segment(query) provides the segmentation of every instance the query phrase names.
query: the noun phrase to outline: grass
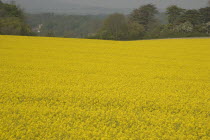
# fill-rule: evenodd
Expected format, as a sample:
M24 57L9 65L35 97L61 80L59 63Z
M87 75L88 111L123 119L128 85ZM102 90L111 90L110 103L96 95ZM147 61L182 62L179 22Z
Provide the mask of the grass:
M181 39L134 41L129 42L76 39L48 38L34 37L4 36L0 36L0 139L76 139L187 139L191 140L196 139L210 140L210 39Z

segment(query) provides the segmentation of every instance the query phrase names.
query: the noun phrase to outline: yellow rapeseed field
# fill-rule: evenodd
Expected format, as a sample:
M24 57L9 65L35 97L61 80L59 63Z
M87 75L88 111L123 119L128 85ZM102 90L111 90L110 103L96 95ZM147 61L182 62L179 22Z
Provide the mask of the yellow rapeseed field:
M196 140L201 139L206 140L210 140L210 39L180 39L158 40L136 41L105 41L95 40L34 37L0 36L0 140L15 139L25 139L29 140L38 139L50 139L55 140L64 139L81 140L96 139L110 140L115 139L124 140L128 139L133 140L149 139L178 140Z

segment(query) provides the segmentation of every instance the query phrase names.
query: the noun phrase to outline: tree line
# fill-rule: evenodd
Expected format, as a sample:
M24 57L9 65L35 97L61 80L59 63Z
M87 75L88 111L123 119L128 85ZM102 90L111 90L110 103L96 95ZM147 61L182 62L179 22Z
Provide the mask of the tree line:
M26 35L26 36L30 35L34 35L32 31L31 30L30 26L25 22L25 17L23 11L17 6L16 6L14 2L10 3L11 4L4 3L0 0L0 35Z
M203 8L197 9L184 9L174 5L169 6L166 10L167 19L166 23L161 22L157 15L161 15L156 6L152 4L143 5L138 8L133 10L129 15L126 15L118 13L112 14L108 16L93 16L89 15L85 16L77 15L57 15L52 13L38 14L24 14L22 10L17 6L13 3L4 3L0 0L0 34L13 35L30 35L47 36L64 37L91 38L95 39L116 40L136 40L143 39L166 38L189 37L195 37L210 36L210 1L208 6Z
M112 14L106 18L102 27L98 32L92 35L87 38L103 39L110 40L134 40L143 39L162 38L185 37L191 37L210 36L210 6L208 7L197 9L193 9L187 10L174 5L169 6L166 10L168 24L161 24L156 17L159 12L156 6L152 4L147 4L133 10L132 13L127 16L118 13Z

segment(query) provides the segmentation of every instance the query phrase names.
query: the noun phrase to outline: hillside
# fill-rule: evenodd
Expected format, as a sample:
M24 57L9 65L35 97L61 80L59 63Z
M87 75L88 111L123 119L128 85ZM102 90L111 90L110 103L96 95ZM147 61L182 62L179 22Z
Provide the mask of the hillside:
M1 114L0 127L0 139L112 139L116 138L121 139L210 139L209 113L210 97L210 81L209 77L210 63L210 39L181 39L159 40L135 41L110 41L79 39L49 38L38 37L0 36L0 110Z
M98 31L101 27L106 16L94 16L89 15L85 16L77 15L61 15L46 13L44 14L28 14L26 15L27 19L27 22L37 34L37 35L44 36L49 36L50 31L52 34L53 32L53 36L60 37L80 38L84 38L91 34L92 34ZM41 25L41 27L39 30L39 32L38 33L36 29Z

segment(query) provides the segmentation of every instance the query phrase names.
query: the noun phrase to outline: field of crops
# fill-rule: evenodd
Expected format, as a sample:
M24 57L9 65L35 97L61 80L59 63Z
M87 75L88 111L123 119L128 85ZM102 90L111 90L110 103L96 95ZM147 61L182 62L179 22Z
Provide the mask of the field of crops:
M123 42L115 41L108 41L75 39L5 36L0 36L0 139L4 140L9 139L71 139L75 140L80 139L132 139L136 140L145 139L177 139L186 140L203 139L205 140L210 139L210 39L176 39L164 40L130 41Z

